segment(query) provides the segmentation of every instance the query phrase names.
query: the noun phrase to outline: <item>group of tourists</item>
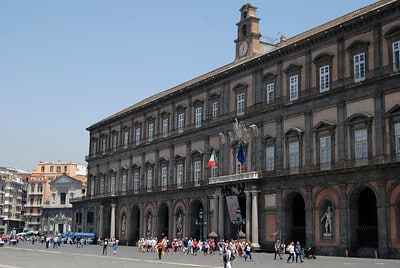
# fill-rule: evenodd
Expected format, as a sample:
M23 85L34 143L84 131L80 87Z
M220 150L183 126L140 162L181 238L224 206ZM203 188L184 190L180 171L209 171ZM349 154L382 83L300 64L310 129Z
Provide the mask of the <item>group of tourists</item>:
M287 260L287 263L294 263L296 260L296 263L302 263L304 262L304 258L303 254L306 253L306 257L309 258L308 254L310 254L311 252L313 258L315 259L314 250L312 247L312 253L308 247L305 251L302 247L299 241L295 242L291 242L286 246L284 242L282 242L278 239L277 239L274 245L274 259L276 260L278 256L280 260L283 260L283 256L284 254L288 254Z

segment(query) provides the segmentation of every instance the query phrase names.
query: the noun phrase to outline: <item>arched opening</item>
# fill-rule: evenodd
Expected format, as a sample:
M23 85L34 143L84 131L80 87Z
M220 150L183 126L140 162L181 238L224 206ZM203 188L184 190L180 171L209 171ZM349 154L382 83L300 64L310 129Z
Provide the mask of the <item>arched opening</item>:
M374 192L369 188L365 188L360 194L358 201L358 225L357 229L358 245L360 247L378 247L378 231L377 208L377 203L376 198Z
M134 245L140 238L140 227L139 229L140 223L140 210L136 205L134 208L133 206L130 224L130 229L128 239L130 244Z
M168 208L166 204L161 204L159 208L158 223L158 236L159 238L168 237L169 220L168 215Z
M294 242L298 241L303 245L307 244L305 228L306 224L305 217L305 202L303 197L300 193L297 192L290 194L287 198L285 202L284 221L284 238L286 243L288 243L293 240Z

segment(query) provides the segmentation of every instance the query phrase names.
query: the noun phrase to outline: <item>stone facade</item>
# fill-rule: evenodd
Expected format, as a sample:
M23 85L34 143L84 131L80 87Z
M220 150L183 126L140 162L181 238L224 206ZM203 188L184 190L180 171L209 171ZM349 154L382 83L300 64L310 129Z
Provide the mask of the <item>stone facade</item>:
M300 241L304 245L314 243L318 254L400 258L400 95L399 84L400 72L400 3L396 1L381 1L290 38L282 37L278 44L268 44L261 41L255 7L247 4L240 9L235 61L220 68L144 100L89 127L90 139L88 170L87 196L74 203L75 217L74 228L96 232L98 237L116 237L121 241L135 243L140 237L155 236L207 238L212 237L227 239L244 236L260 249L271 250L275 239L279 238L285 242ZM213 149L217 154L216 168L205 169ZM245 159L238 161L237 154L243 147Z

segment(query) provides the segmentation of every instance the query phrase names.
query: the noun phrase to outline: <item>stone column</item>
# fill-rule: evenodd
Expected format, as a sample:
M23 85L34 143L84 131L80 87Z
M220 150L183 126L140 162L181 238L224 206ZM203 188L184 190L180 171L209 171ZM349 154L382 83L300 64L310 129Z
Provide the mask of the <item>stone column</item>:
M211 196L210 199L210 232L214 232L218 234L218 215L219 211L218 202L218 196ZM207 237L208 235L209 234L205 234L204 237Z
M110 232L110 238L114 238L115 236L115 221L116 219L115 220L116 215L115 217L115 212L116 204L111 204L111 215Z
M251 238L252 246L255 248L259 248L260 246L259 242L258 229L258 192L254 191L253 193L252 191L252 233Z
M225 220L224 215L224 206L225 196L221 194L221 195L218 196L218 203L219 201L218 208L218 223L217 232L219 236L220 239L225 239L224 234L225 236L224 229Z
M99 238L104 239L104 205L100 205L99 212L99 225L98 229L99 227L98 233L99 231Z
M251 221L252 223L251 217L252 213L251 208L252 210L251 203L251 193L249 192L245 192L246 198L246 212L245 225L246 231L245 229L246 234L246 238L250 240L251 236L252 236L251 231Z

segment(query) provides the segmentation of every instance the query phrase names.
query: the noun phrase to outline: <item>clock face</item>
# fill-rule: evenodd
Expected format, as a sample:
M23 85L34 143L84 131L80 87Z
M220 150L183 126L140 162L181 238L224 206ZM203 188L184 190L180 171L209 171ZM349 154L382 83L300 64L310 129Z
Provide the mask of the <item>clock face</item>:
M239 56L242 57L247 54L248 47L248 43L247 42L243 42L240 44L239 51Z

